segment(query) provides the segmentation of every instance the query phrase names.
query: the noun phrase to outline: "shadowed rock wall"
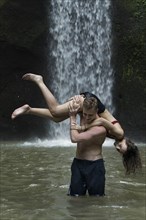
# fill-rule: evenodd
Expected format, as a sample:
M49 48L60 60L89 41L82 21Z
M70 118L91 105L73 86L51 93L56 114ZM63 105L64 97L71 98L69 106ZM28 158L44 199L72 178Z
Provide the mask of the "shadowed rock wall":
M47 71L47 46L48 38L47 40L49 26L48 19L49 6L47 0L22 0L4 1L0 1L0 80L0 129L0 140L28 138L34 136L42 137L47 134L46 120L30 116L21 117L16 120L12 121L10 117L14 109L26 103L36 106L41 106L45 103L40 93L33 83L21 81L21 78L24 73L29 72L41 73L44 75Z
M116 116L119 120L124 128L127 135L140 142L145 141L146 143L146 30L145 26L146 20L146 0L137 0L133 1L129 0L112 0L112 8L113 14L112 18L113 30L113 64L115 73L114 99L116 106Z

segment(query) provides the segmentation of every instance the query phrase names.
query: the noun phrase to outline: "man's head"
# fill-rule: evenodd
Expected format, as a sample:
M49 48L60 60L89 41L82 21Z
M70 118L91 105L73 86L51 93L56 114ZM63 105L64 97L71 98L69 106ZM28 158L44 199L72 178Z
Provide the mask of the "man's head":
M95 118L96 120L97 115L98 105L97 99L93 97L88 97L84 99L83 106L83 116L85 120L85 121L87 124L91 123Z
M128 174L132 172L135 173L135 172L137 168L141 168L142 166L140 154L137 146L130 140L126 138L124 138L124 139L120 141L116 141L114 144L117 150L122 154L123 160L123 164L126 170L127 175Z

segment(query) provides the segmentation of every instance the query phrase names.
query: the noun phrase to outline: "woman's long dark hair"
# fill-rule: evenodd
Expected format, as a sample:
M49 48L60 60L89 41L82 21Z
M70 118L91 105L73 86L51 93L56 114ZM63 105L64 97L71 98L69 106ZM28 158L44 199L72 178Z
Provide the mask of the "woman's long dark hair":
M130 140L126 138L127 150L123 155L123 164L126 170L126 174L135 173L136 169L140 169L142 168L142 164L139 150L137 146Z

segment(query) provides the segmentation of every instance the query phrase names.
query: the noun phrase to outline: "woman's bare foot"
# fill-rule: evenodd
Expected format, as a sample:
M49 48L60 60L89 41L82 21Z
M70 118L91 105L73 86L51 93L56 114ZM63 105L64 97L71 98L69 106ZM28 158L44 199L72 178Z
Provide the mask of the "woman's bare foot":
M34 82L37 83L43 82L43 77L40 75L35 74L31 73L27 73L23 75L22 78L24 80L29 80Z
M14 111L11 116L11 119L14 119L20 115L27 114L28 114L29 110L30 110L30 106L27 104L24 105L20 107L15 110Z

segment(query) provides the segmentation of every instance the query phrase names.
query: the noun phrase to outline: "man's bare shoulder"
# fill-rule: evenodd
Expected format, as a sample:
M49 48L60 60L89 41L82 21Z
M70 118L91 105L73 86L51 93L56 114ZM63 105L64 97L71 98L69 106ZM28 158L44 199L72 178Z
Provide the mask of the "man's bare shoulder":
M96 126L89 128L88 131L95 135L101 135L104 134L102 135L106 134L106 130L104 126Z
M98 125L90 128L88 129L93 129L91 130L95 129L95 131L101 131L106 132L106 128L104 126L100 125L101 126Z

